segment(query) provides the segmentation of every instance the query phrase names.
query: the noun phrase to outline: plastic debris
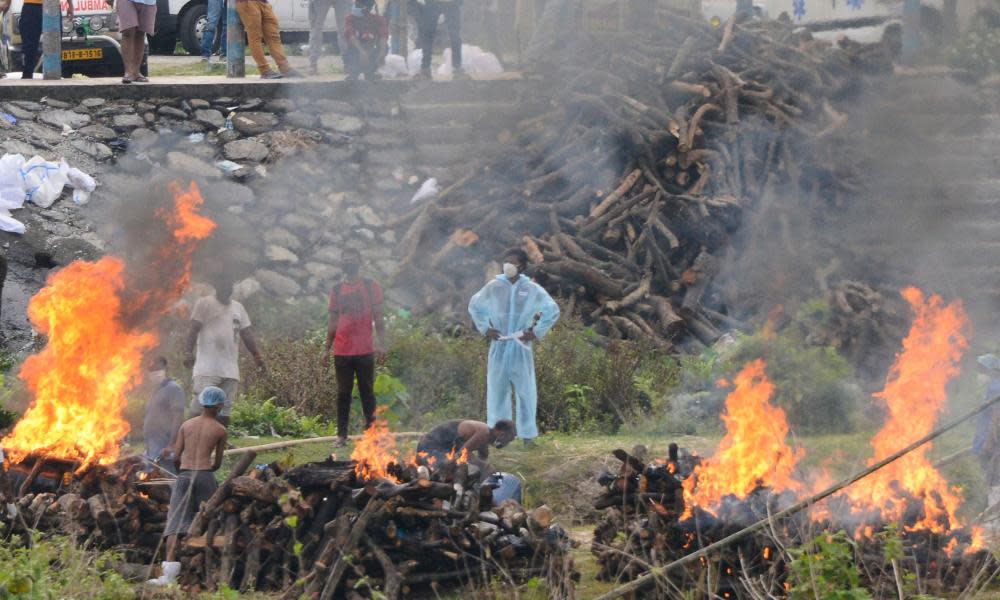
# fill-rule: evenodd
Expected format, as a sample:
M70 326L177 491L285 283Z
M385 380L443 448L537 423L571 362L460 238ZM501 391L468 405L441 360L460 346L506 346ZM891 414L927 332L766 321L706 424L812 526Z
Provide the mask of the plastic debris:
M410 203L413 204L434 198L441 192L436 178L430 178L424 181L424 182L412 198Z
M28 160L19 154L4 154L0 159L0 230L17 233L25 233L25 226L11 215L10 211L22 208L25 202L29 201L43 208L49 208L61 194L65 185L70 185L74 190L74 200L81 205L89 200L89 194L96 188L97 182L90 176L77 168L72 168L63 160L57 163L47 161L37 155Z
M493 54L484 50L478 46L462 44L462 64L464 72L470 75L498 75L503 73L503 68L498 58ZM442 56L443 61L436 71L437 75L449 78L453 73L450 48L446 48Z
M395 54L390 54L386 56L384 64L379 68L378 73L385 78L399 78L408 76L410 73L407 64L407 59L401 55ZM417 64L419 69L419 60Z
M0 113L0 118L2 118L11 124L16 124L17 122L17 118L12 115L7 113L1 112Z
M196 132L192 133L188 136L188 141L193 144L197 144L202 143L205 139L205 133Z

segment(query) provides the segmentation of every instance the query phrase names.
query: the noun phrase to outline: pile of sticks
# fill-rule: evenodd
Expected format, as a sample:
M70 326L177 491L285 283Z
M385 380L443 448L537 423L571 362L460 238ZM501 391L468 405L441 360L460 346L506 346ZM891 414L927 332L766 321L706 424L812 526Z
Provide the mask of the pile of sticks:
M914 497L907 502L908 511L902 523L897 524L899 536L886 533L886 523L878 514L856 517L840 497L831 498L822 518L802 512L767 526L680 568L662 573L637 596L645 598L680 597L680 590L698 590L714 597L784 598L795 582L790 565L795 556L789 549L823 552L813 545L815 539L842 530L855 537L853 561L859 572L859 585L871 589L877 598L901 595L905 573L917 574L919 594L949 595L981 586L995 566L986 550L968 551L972 533L963 528L940 534L916 526L924 514L921 501ZM595 529L591 549L599 567L597 579L619 583L638 579L655 568L675 562L776 514L797 500L792 493L777 494L765 487L759 487L742 500L730 495L712 512L684 505L683 484L699 461L671 444L667 459L646 460L644 448L612 453L623 462L617 474L605 473L598 477L602 492L595 500L595 508L604 511Z
M505 501L499 508L491 508L491 491L476 484L467 464L428 473L411 466L396 468L393 474L400 484L389 480L365 481L357 477L354 461L329 461L304 465L283 473L277 464L257 468L243 475L250 460L243 460L196 517L181 549L182 584L194 588L217 588L225 584L233 589L282 592L281 598L404 597L416 589L490 580L499 576L518 582L534 577L546 579L559 597L572 597L573 566L567 553L570 543L564 531L552 521L552 513L546 506L527 512L517 502Z
M427 311L463 313L469 296L499 268L486 262L497 258L506 245L525 246L539 280L564 300L565 312L575 312L607 338L647 339L663 346L691 346L694 351L714 342L726 330L741 327L722 294L712 284L748 211L778 186L801 195L802 202L836 206L857 188L842 127L848 118L837 106L846 103L862 87L859 63L889 65L883 53L856 46L835 48L783 23L728 23L719 30L677 13L628 34L593 34L581 31L537 69L545 77L544 95L529 104L544 107L507 130L496 153L429 202L393 222L403 232L398 251L404 262L396 283L419 292Z
M170 495L169 481L150 478L143 463L139 458L126 459L112 465L91 467L81 474L74 474L75 465L51 459L34 458L15 468L8 465L0 470L0 489L3 495L16 509L0 512L0 521L4 531L14 535L28 536L34 531L64 534L89 546L120 551L128 563L151 563L161 541L166 521Z

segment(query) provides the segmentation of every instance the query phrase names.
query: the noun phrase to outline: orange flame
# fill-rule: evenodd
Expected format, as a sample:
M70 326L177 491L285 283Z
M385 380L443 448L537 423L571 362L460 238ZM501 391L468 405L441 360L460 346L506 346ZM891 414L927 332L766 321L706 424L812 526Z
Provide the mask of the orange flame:
M19 373L33 396L31 405L2 445L14 463L19 462L31 454L77 462L80 471L93 464L110 464L118 459L120 441L130 430L123 416L126 401L125 394L141 379L143 354L156 346L156 333L131 328L135 323L129 316L138 314L133 304L124 302L127 293L136 293L142 314L148 317L165 314L184 290L176 280L167 280L166 290L134 289L123 259L109 256L94 262L77 261L50 275L47 284L29 303L28 315L35 328L49 338L46 347L25 361ZM194 185L184 195L175 186L175 211L168 223L174 235L157 253L186 265L179 277L184 283L189 280L191 255L197 241L208 235L214 224L193 211L202 201Z
M696 505L708 510L719 505L724 496L731 495L744 498L760 485L766 485L776 492L798 489L801 485L792 478L794 467L804 453L785 445L789 430L784 411L770 403L774 388L767 377L764 360L755 360L744 367L734 380L735 388L727 397L722 418L727 431L713 457L696 467L694 474L684 482L686 503L689 508Z
M915 314L914 322L890 371L884 389L875 396L885 401L888 415L886 423L871 441L874 454L869 464L879 461L905 446L930 433L946 408L946 386L959 371L959 362L967 344L963 332L968 322L960 301L946 305L939 296L933 295L927 299L919 289L907 288L902 292ZM955 514L961 503L961 496L934 467L928 456L933 444L926 444L847 489L846 493L856 510L867 511L878 510L884 519L897 520L902 518L909 500L914 498L924 502L924 518L911 529L926 529L939 534L959 525Z
M363 480L370 480L382 478L398 483L398 479L388 471L391 466L399 463L399 458L396 446L396 441L385 420L378 418L365 430L362 439L358 441L351 455L351 459L356 461L355 471L357 476Z

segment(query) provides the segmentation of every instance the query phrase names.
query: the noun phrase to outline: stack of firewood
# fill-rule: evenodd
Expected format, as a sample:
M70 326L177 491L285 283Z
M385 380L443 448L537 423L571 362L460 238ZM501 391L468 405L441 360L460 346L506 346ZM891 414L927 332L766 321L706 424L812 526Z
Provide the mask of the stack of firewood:
M64 534L95 547L120 550L129 563L149 563L154 557L162 539L170 497L169 481L150 474L138 458L130 458L108 466L94 466L79 474L74 474L74 466L57 460L35 458L30 465L0 468L0 493L16 508L0 513L0 523L5 531L20 535L36 531Z
M552 521L552 512L544 506L529 512L510 500L493 509L490 488L477 485L468 464L432 471L399 465L392 473L392 479L361 480L352 461L329 461L301 466L284 473L278 465L259 466L244 476L240 465L198 513L181 550L183 585L213 588L227 585L234 589L282 591L284 598L372 597L375 589L384 598L398 598L420 587L487 581L500 573L520 581L536 577L547 580L557 597L572 597L573 567L567 552L570 544L565 532Z
M957 528L943 534L917 526L924 513L920 499L911 498L903 522L898 524L899 538L886 533L886 523L878 514L856 517L842 498L832 498L816 516L804 511L743 538L685 567L668 572L639 596L645 598L673 597L678 590L702 590L714 597L785 597L791 584L789 562L795 556L787 550L805 548L818 536L843 531L854 537L854 558L860 573L860 585L876 591L876 597L896 596L903 573L915 573L921 582L921 593L946 596L973 589L992 568L988 550L969 551L971 531ZM618 449L612 454L623 462L617 473L604 472L598 479L602 491L593 504L603 513L595 529L591 549L598 565L597 579L615 582L635 580L653 567L671 563L775 514L796 500L791 491L777 494L762 485L742 499L730 495L711 511L685 505L682 482L691 476L700 459L680 451L672 444L666 459L647 459L641 446L630 453ZM898 542L897 551L888 547Z
M545 107L506 131L495 155L434 198L394 221L403 234L398 252L404 261L396 286L418 294L429 312L462 314L470 295L499 269L490 263L509 245L526 247L538 279L564 300L565 312L575 312L607 338L644 338L666 347L684 345L696 350L715 341L723 331L740 327L723 292L712 287L734 235L749 211L779 188L817 206L842 206L842 197L857 190L843 130L847 117L842 106L860 90L862 71L891 65L882 45L833 47L781 23L728 23L719 30L677 14L629 34L593 34L581 31L537 68L545 79L544 94L525 105Z

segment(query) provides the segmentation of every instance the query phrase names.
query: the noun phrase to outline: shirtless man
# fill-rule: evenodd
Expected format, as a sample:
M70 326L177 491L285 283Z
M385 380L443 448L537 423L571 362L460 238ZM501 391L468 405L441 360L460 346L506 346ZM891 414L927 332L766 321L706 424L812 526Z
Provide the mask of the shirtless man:
M468 463L479 468L479 476L484 485L493 488L492 496L494 505L498 505L504 500L509 498L521 502L521 482L514 474L497 471L486 462L491 444L498 449L508 445L517 435L515 425L511 420L499 419L491 429L486 423L472 420L452 420L439 424L421 437L417 445L418 461L430 467L441 466L448 462L450 454L455 461L463 449L468 451Z
M201 415L190 419L181 425L172 453L178 464L179 474L172 490L164 536L166 540L166 556L161 577L148 581L155 585L168 585L175 582L180 571L180 563L176 561L176 550L179 535L185 535L202 503L210 498L218 487L213 473L221 467L227 439L227 430L219 421L219 413L226 400L226 393L220 387L208 386L201 393L198 399L203 411Z
M503 448L517 436L512 420L501 419L491 428L485 423L472 420L455 420L447 421L436 426L420 438L417 448L418 456L421 452L426 453L425 460L429 463L432 456L438 466L446 461L449 454L457 457L463 449L468 451L470 463L477 465L488 475L492 470L485 462L489 455L489 446L493 445L497 448ZM479 457L472 456L475 452Z

